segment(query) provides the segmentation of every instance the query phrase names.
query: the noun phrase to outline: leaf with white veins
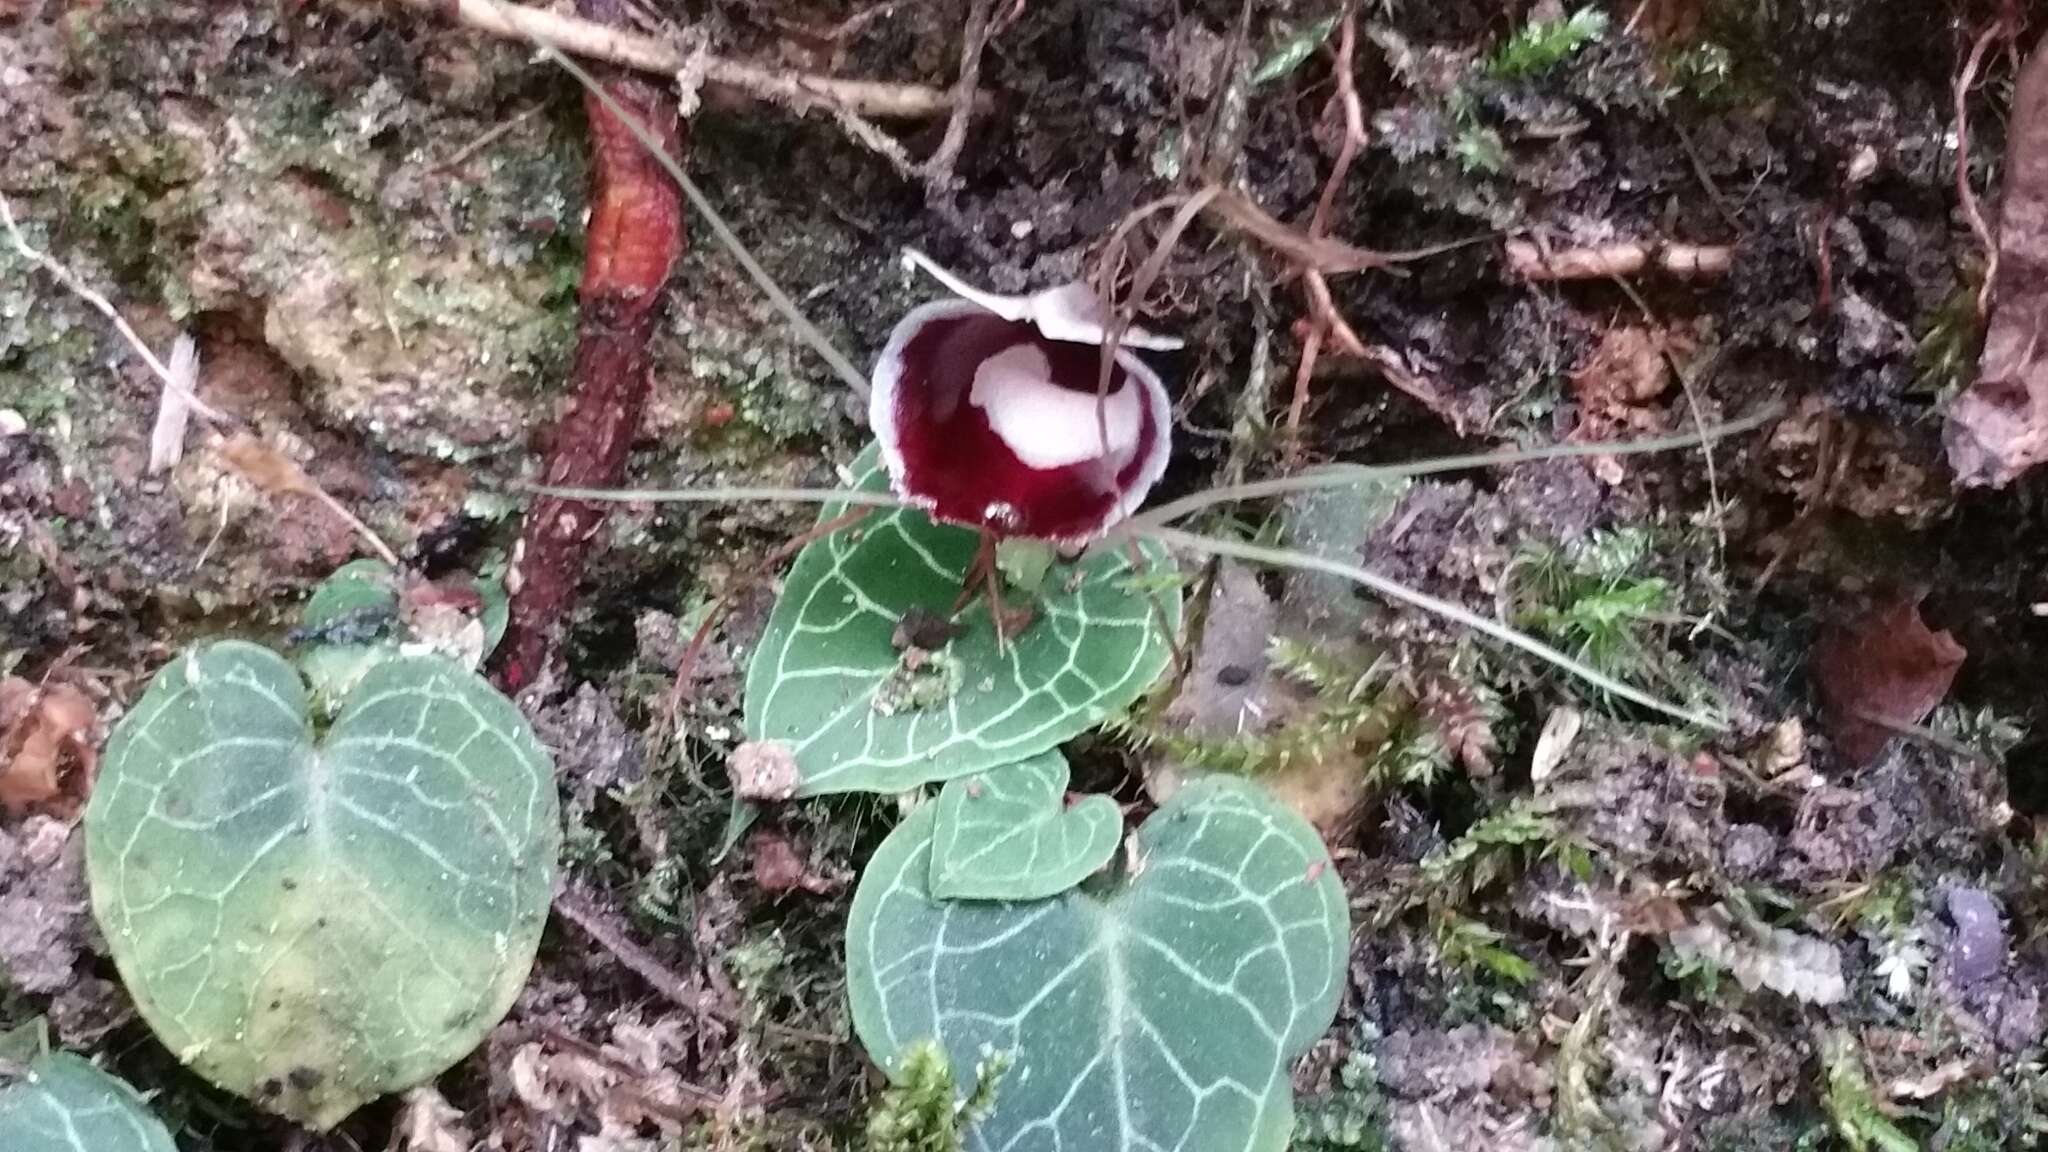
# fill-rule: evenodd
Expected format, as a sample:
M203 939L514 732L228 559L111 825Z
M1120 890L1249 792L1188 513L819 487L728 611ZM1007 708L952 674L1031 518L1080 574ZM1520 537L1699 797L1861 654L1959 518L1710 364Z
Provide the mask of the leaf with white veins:
M1114 855L1122 834L1122 814L1111 797L1096 795L1079 797L1069 806L1065 794L1070 775L1066 760L1057 750L1021 762L945 784L937 801L930 887L940 899L1022 900L1049 897L1068 890L1102 868Z
M1072 565L1056 566L1036 595L1013 594L1013 607L1030 607L1031 623L999 648L988 611L978 603L959 615L957 635L938 652L902 651L891 641L908 613L947 615L977 547L975 531L934 523L914 508L887 509L810 544L798 555L748 669L744 705L748 738L786 743L800 768L799 797L854 791L894 793L1007 765L1053 748L1127 707L1166 669L1182 611L1178 590L1147 587L1154 572L1172 570L1163 549L1146 543L1137 573L1124 547L1100 546ZM871 447L854 465L857 488L884 491L888 482ZM843 515L845 506L833 503L821 511L821 522Z
M74 1054L52 1053L32 1062L24 1079L0 1088L0 1146L11 1152L178 1152L168 1132L131 1087Z
M426 1081L471 1051L507 1011L530 969L549 904L560 833L550 761L515 707L477 676L438 656L395 656L368 669L325 732L316 734L299 672L269 650L232 640L186 651L162 670L113 735L85 820L92 903L128 992L164 1044L203 1076L289 1118L326 1129L372 1098Z
M1098 893L1091 884L1048 900L1018 903L939 900L928 888L935 805L914 812L876 851L856 895L848 926L848 980L856 1031L871 1054L894 1074L898 1056L920 1040L937 1039L953 1067L972 1067L986 1049L1009 1054L1013 1062L996 1087L993 1112L967 1136L971 1152L1282 1152L1294 1122L1288 1068L1331 1023L1340 993L1348 947L1348 909L1323 847L1307 824L1246 781L1215 776L1190 783L1136 831L1136 872Z

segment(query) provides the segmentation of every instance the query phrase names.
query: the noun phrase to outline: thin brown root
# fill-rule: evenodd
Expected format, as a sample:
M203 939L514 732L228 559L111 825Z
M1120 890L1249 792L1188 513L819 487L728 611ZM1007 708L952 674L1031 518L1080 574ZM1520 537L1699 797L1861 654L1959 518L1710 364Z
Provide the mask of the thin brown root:
M1285 426L1290 442L1299 449L1299 430L1307 408L1311 390L1310 384L1328 328L1326 323L1312 321L1307 323L1307 332L1302 341L1302 346L1293 380L1292 391Z
M1324 237L1335 200L1358 149L1367 142L1361 102L1357 96L1353 74L1356 22L1347 10L1341 22L1333 69L1345 123L1343 141L1307 226L1307 238L1312 243ZM1308 269L1304 275L1304 292L1311 317L1298 362L1285 427L1291 453L1301 451L1301 425L1307 409L1314 369L1325 338L1338 326L1349 327L1337 313L1320 270Z
M951 192L955 166L964 148L972 115L975 109L975 96L984 49L990 38L993 0L971 0L964 33L958 77L952 92L952 107L941 143L920 169L930 196L941 197Z
M1491 236L1477 236L1416 249L1383 252L1365 249L1329 237L1313 238L1275 218L1243 194L1232 191L1219 192L1207 205L1207 214L1249 236L1298 265L1327 274L1339 274L1391 269L1398 264L1429 258L1488 240Z
M1340 25L1334 70L1345 123L1345 132L1329 178L1326 182L1308 225L1308 235L1313 239L1325 234L1337 191L1342 186L1357 152L1367 141L1361 102L1357 94L1353 72L1355 40L1355 19L1347 12Z
M1979 317L1988 316L1998 267L1998 247L1984 216L1969 177L1970 141L1968 99L1986 53L1994 42L2007 32L2003 18L1995 20L1978 35L1954 84L1953 95L1956 142L1955 186L1959 207L1986 262L1984 277L1978 293L1977 308Z
M1311 303L1311 313L1325 328L1329 339L1340 353L1372 365L1388 383L1417 401L1450 424L1453 430L1461 434L1466 431L1464 416L1439 385L1415 371L1397 352L1383 345L1365 343L1334 305L1325 277L1319 272L1307 272L1303 278Z

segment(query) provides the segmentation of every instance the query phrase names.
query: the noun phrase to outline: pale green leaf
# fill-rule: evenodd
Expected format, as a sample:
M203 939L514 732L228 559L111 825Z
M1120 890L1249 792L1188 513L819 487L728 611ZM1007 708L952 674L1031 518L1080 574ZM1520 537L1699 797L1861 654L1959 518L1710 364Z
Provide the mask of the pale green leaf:
M1182 610L1176 590L1135 587L1128 549L1100 547L1073 565L1055 566L1037 594L1011 593L1015 605L1034 609L1032 623L999 651L988 611L978 602L959 615L960 633L939 653L918 656L915 668L891 641L901 617L914 610L945 616L957 598L978 541L974 531L934 523L914 509L888 509L806 546L795 562L748 670L745 692L746 729L751 740L785 742L794 754L801 778L797 796L860 791L891 793L1012 763L1055 747L1130 705L1166 668ZM855 466L859 488L884 490L887 482L871 447ZM1170 565L1163 549L1146 544L1140 577ZM823 509L821 523L846 511L836 503Z
M428 1080L468 1053L507 1011L530 968L549 903L560 833L550 763L516 708L481 679L439 656L397 655L368 670L324 734L315 734L298 672L272 652L246 643L224 642L184 652L162 671L114 733L86 816L87 863L93 906L129 993L164 1044L202 1075L289 1117L324 1129L369 1099Z
M131 1087L78 1056L55 1052L33 1062L23 1080L0 1087L0 1147L7 1152L178 1152L168 1132Z
M1293 1123L1288 1067L1331 1024L1340 994L1348 945L1347 906L1321 843L1306 823L1247 781L1214 776L1187 785L1137 831L1136 871L1102 893L1089 884L1052 899L1023 903L938 900L928 891L934 806L919 808L876 852L856 894L848 930L849 991L857 1034L877 1061L896 1074L898 1056L922 1040L937 1039L953 1067L972 1067L987 1052L1007 1054L1011 1063L995 1090L994 1109L967 1141L973 1152L1281 1152Z
M938 797L931 864L930 890L941 899L1027 900L1048 897L1068 890L1102 868L1113 857L1121 837L1122 815L1112 798L1096 795L1080 797L1070 807L1064 799L1071 772L1059 751L1051 751L1022 762L946 783Z

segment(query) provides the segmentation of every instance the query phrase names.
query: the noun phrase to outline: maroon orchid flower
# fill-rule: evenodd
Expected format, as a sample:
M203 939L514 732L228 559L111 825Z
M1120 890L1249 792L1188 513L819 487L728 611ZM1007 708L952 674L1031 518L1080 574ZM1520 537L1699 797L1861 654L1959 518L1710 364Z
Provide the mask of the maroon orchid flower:
M1072 545L1089 541L1135 510L1165 469L1170 449L1170 407L1162 382L1130 349L1176 349L1181 341L1133 327L1120 339L1106 394L1098 394L1101 349L1109 327L1093 288L1077 282L1019 298L977 291L913 250L904 259L935 277L958 297L913 308L895 328L872 373L870 418L896 493L938 520L976 527L1000 538L1025 537Z

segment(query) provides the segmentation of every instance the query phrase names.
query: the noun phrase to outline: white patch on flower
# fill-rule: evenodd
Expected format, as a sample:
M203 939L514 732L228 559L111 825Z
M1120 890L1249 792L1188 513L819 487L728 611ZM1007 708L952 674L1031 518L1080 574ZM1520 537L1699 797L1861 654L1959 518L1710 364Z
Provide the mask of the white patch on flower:
M969 397L971 403L982 409L993 431L1027 467L1040 470L1061 468L1108 456L1125 457L1136 448L1143 418L1139 393L1129 382L1103 400L1091 392L1076 392L1051 382L1048 358L1032 344L1016 344L983 361L976 370ZM1107 452L1102 430L1107 421Z
M986 523L999 528L1013 528L1021 523L1021 515L1015 506L1005 501L993 501L985 506L982 518Z
M1105 341L1111 323L1094 288L1086 282L1069 283L1020 296L992 293L975 288L916 249L906 248L903 254L905 266L922 269L957 296L1007 320L1032 322L1049 340L1099 345ZM1171 350L1183 347L1183 341L1177 337L1152 332L1140 326L1130 324L1121 335L1120 345L1156 350Z

